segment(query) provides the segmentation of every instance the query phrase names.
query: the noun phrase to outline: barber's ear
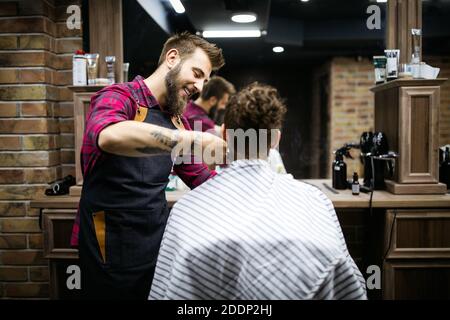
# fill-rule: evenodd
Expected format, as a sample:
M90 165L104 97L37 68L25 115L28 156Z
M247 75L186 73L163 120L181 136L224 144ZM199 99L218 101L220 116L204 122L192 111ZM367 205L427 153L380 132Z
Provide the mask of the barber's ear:
M210 105L212 106L216 105L216 104L218 100L216 99L218 98L214 96L210 98L209 101Z
M166 54L166 59L165 61L168 68L171 69L179 63L181 59L179 53L177 49L173 48L174 49L170 49Z
M272 142L271 144L271 148L273 149L277 148L277 147L279 144L281 137L281 132L278 128L276 131L276 135L275 139L271 138Z

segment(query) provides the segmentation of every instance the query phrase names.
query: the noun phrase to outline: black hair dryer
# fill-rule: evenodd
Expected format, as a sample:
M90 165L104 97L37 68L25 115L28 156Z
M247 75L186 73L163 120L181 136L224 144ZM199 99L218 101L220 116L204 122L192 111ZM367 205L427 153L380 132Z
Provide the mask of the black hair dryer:
M382 132L364 132L361 136L360 140L361 160L364 166L364 186L378 190L385 189L385 178L392 179L394 175L395 164L395 160L398 156L395 152L389 151L388 141L386 135Z

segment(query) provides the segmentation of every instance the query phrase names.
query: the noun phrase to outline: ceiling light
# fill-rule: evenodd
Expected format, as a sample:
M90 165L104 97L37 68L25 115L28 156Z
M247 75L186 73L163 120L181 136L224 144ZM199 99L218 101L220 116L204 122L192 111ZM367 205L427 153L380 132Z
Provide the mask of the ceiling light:
M301 0L301 2L308 2L310 0Z
M240 23L250 23L256 21L257 17L255 13L247 12L243 13L237 13L232 15L231 19L233 22Z
M273 52L278 53L284 52L284 48L280 46L276 46L272 48Z
M185 9L183 5L180 0L169 0L172 6L176 12L180 14L185 12Z
M388 1L386 0L376 0L377 3L385 3Z
M261 37L261 31L259 30L205 30L201 35L205 38L219 38L234 37L238 38L239 37Z

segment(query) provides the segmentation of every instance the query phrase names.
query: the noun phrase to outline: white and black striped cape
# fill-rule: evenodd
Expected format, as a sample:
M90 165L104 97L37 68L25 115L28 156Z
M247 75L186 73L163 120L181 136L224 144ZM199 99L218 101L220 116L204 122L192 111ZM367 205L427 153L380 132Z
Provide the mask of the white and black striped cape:
M175 205L170 215L161 246L149 299L343 299L366 299L365 281L349 253L332 203L320 190L310 185L294 180L292 176L273 173L265 160L237 160L221 173L182 197Z

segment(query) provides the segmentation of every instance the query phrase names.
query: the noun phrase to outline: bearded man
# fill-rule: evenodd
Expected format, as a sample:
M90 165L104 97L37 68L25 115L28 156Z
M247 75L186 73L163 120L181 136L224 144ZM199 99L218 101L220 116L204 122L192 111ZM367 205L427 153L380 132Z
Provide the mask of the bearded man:
M181 114L190 96L201 91L213 71L225 65L221 49L201 38L186 32L171 37L165 42L156 71L145 79L139 75L131 82L112 85L101 90L91 98L90 112L87 116L81 154L81 162L84 182L77 216L73 230L71 244L79 248L81 275L81 296L88 299L146 299L150 289L159 248L169 212L165 195L165 191L172 168L190 188L194 188L216 174L203 163L188 163L174 164L174 151L179 143L191 145L191 149L226 149L226 142L212 134L191 131L188 122Z

